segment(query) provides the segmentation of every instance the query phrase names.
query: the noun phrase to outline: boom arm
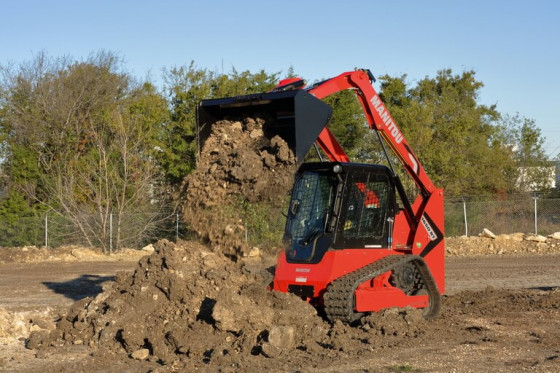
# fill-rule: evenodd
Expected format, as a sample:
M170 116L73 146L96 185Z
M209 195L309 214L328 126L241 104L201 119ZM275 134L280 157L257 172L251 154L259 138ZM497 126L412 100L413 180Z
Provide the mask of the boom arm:
M430 195L437 189L429 178L400 130L372 85L373 76L369 70L357 70L351 72L347 72L317 84L309 88L308 92L317 98L322 99L337 92L348 89L353 90L362 106L370 128L377 131L389 146L418 186L424 196ZM332 161L349 162L348 157L329 129L325 127L317 139L318 144Z

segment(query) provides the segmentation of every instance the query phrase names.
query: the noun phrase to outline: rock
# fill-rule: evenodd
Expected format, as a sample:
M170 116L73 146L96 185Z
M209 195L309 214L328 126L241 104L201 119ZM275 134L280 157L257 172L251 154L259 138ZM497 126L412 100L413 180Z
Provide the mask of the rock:
M261 256L261 252L259 248L257 247L252 247L249 251L249 252L245 254L246 257L253 258L259 257Z
M268 336L268 342L262 345L262 351L265 356L272 358L277 357L283 354L283 353L292 349L295 343L295 331L293 327L289 326L273 326L270 330Z
M42 345L44 340L46 339L49 334L50 333L46 330L42 330L38 331L35 331L30 334L28 339L26 340L25 347L28 349L36 349Z
M32 332L41 330L43 329L39 326L35 324L33 324L30 328L30 332Z
M235 122L231 124L231 129L234 131L242 131L242 123L238 121Z
M133 352L131 355L132 358L141 361L147 359L149 355L149 350L144 348L145 349L140 349Z
M143 251L150 253L153 253L155 250L153 244L150 244L142 248L142 252Z
M262 129L258 128L257 128L252 131L251 131L249 135L251 139L256 139L264 136Z
M559 240L560 240L560 232L556 232L552 234L547 237L554 239Z
M524 238L524 234L522 233L515 233L510 235L511 240L519 242L522 242Z
M233 235L235 232L235 230L233 226L229 224L224 228L224 234L230 236L228 235Z
M496 237L496 235L486 228L485 227L480 235L482 237L490 238L495 239Z
M485 293L489 293L495 291L495 288L491 285L487 285L487 287L485 289Z
M543 251L547 249L548 247L547 243L543 242L538 242L537 245L537 249L538 247L539 251Z
M235 313L234 306L242 302L240 300L241 297L237 294L233 295L230 295L232 299L231 300L237 304L233 305L229 302L222 302L218 301L213 308L212 313L212 317L216 322L216 326L219 330L224 331L228 331L236 333L240 331L242 327L238 321L238 317Z
M534 242L538 242L542 243L546 242L547 238L541 235L534 235L533 234L525 236L525 240Z
M87 255L85 254L83 249L74 249L71 251L71 255L76 258L81 259L85 258Z
M268 339L268 343L272 346L281 349L290 349L294 346L295 336L295 332L294 327L290 326L273 326L269 332Z
M32 328L35 326L39 328L40 329L52 330L56 328L56 326L54 322L50 320L46 320L42 318L38 317L37 318L33 318L31 321L33 324Z

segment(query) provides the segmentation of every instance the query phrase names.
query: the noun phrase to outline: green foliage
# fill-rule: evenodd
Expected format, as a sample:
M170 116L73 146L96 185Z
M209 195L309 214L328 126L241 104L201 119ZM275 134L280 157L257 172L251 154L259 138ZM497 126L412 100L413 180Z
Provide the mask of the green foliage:
M248 236L249 244L266 248L280 247L285 225L285 219L284 214L287 209L289 198L286 196L282 198L280 197L272 203L252 203L245 200L237 201L235 205L236 210L242 212L242 218L248 232Z
M494 106L479 105L477 101L478 93L483 84L475 79L475 73L470 70L456 76L450 69L439 71L435 78L426 78L419 81L416 87L408 88L405 81L406 75L397 78L382 76L382 98L428 173L436 185L444 187L448 195L475 194L485 194L511 191L514 186L512 175L515 165L512 159L511 150L499 141L495 121L499 118L499 114Z
M171 69L165 73L165 97L149 82L137 82L123 70L120 59L112 53L100 52L81 62L66 58L52 59L41 53L32 61L16 66L0 66L0 145L3 197L0 201L0 220L15 223L18 217L37 219L48 206L55 213L73 215L72 222L86 237L93 228L106 232L91 241L105 246L108 216L116 212L119 225L124 214L146 211L155 216L161 216L160 211L152 211L154 200L162 201L178 190L184 178L197 164L196 106L201 100L270 91L276 84L279 73L235 71L225 74L190 65ZM533 187L543 189L548 176L543 167L549 165L543 149L544 140L534 121L520 116L500 116L496 107L478 104L478 93L484 84L476 80L473 70L455 74L449 68L409 86L405 77L381 76L381 97L435 184L444 187L447 195L475 195L508 193L515 189L522 169L529 177L520 188ZM325 101L334 108L329 127L353 161L379 163L382 159L377 137L368 129L360 104L351 90L329 96ZM270 223L280 210L244 202L238 206L244 211L245 223L259 241L275 242L283 224ZM16 232L0 226L0 233L9 239L10 244L32 243L41 231L29 224L20 224L26 229ZM91 223L81 219L81 215L94 213L98 215ZM132 232L127 227L119 226L119 232ZM293 68L288 68L287 77L295 76Z
M7 197L0 201L0 246L7 247L31 245L38 245L42 244L43 237L42 236L43 232L41 216L41 211L30 207L27 201L23 195L17 192L12 192Z
M115 247L119 246L120 234L124 231L122 214L151 208L153 198L160 198L162 185L157 162L164 144L161 134L163 126L169 121L169 110L166 101L150 83L135 84L129 75L120 71L120 60L112 53L100 52L81 62L64 59L51 59L42 53L32 61L15 68L0 67L2 92L0 127L4 140L6 158L3 167L8 173L8 195L6 201L13 197L11 193L23 193L31 204L48 207L56 214L68 216L76 229L90 245L108 245L108 219L114 214L116 221ZM142 233L145 226L140 225L136 229Z
M166 144L162 158L162 163L166 178L172 185L178 186L187 174L194 169L196 162L197 147L196 138L196 106L201 100L265 92L273 88L276 84L278 74L269 74L262 70L257 73L252 73L248 71L240 72L234 69L228 74L221 74L204 69L197 68L192 61L190 65L172 69L165 74L166 89L170 97L171 105L171 121L164 127L163 138Z
M548 158L543 147L545 140L536 124L534 120L522 117L518 113L514 116L508 115L504 115L501 119L498 126L500 140L510 148L512 153L512 157L516 166L513 176L520 191L543 191L550 187L551 175L554 165Z
M345 90L329 96L323 100L333 108L333 114L329 124L329 128L350 157L359 151L359 144L369 130L360 104L357 99L355 93L349 90Z

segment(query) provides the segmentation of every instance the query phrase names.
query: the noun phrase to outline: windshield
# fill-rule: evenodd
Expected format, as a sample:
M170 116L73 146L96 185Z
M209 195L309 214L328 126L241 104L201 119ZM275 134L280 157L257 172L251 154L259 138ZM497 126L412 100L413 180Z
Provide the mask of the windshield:
M332 214L333 202L336 192L337 179L334 175L324 172L305 172L301 174L297 174L288 213L285 237L285 243L288 259L294 259L309 260L316 255L318 249L325 251L332 240L324 240L327 225Z

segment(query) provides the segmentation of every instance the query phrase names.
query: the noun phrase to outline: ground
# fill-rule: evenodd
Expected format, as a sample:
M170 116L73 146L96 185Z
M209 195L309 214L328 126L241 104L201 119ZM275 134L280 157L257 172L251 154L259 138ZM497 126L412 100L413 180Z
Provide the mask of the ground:
M135 270L139 253L101 261L97 255L83 255L76 261L77 251L74 257L52 255L43 261L0 263L0 371L15 372L76 371L92 372L117 370L135 372L192 370L205 371L247 371L262 370L281 371L376 372L417 371L435 372L522 371L555 372L560 365L560 254L447 256L447 288L441 316L437 320L428 322L418 318L413 312L388 311L367 317L358 326L334 325L328 331L329 345L303 351L297 349L270 357L240 353L237 359L214 359L205 365L187 365L182 361L163 365L157 361L131 359L127 356L109 351L108 355L79 343L61 343L60 347L45 349L25 349L25 342L31 330L53 329L55 320L69 313L68 309L75 301L100 294L114 283L116 273L123 271L130 273ZM269 266L274 258L262 257L247 259L246 267L255 271ZM206 330L201 330L197 337L202 341L211 337ZM241 319L247 315L236 315Z
M446 289L440 317L425 321L419 309L390 309L368 315L352 325L326 322L311 306L294 295L268 291L277 250L261 250L248 246L237 203L241 201L266 202L288 193L296 161L284 141L269 132L267 117L218 122L203 146L197 169L186 178L184 186L184 216L202 242L186 241L175 243L163 240L154 244L153 251L131 251L107 256L92 250L73 248L55 250L32 248L0 249L0 370L11 372L260 372L388 372L411 371L436 372L525 371L556 372L560 365L560 235L548 237L523 235L448 238L446 242Z

